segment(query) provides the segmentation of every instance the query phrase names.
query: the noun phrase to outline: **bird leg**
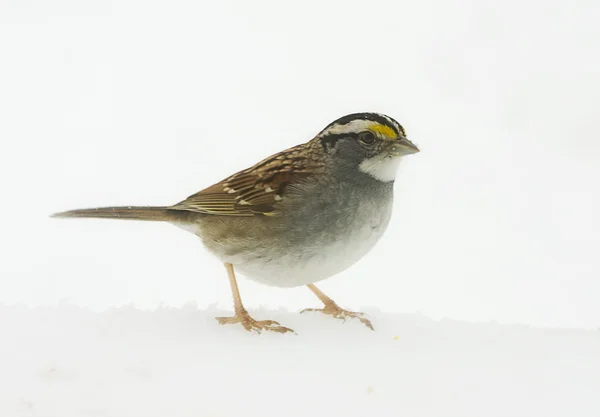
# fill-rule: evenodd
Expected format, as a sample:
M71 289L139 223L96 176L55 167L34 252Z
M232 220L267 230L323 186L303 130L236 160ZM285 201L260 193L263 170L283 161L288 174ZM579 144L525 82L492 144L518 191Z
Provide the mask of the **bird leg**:
M248 331L256 331L259 333L263 330L281 333L289 332L293 332L293 330L278 324L278 322L271 320L258 321L252 318L243 306L236 279L234 272L233 265L229 263L225 263L233 296L235 313L234 317L216 317L216 319L221 325L230 324L235 324L240 323Z
M355 318L372 330L374 329L370 321L363 317L363 313L347 311L338 306L332 299L325 294L313 284L308 284L307 286L323 303L325 307L321 309L309 308L302 310L301 313L309 311L318 311L332 316L337 319L345 320L349 318Z

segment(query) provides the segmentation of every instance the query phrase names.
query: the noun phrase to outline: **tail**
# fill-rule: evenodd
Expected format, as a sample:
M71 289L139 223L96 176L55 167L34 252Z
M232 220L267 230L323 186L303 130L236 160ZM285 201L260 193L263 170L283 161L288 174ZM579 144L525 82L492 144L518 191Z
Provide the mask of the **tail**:
M169 209L167 207L135 206L124 206L122 207L108 207L72 210L53 214L51 217L60 218L97 218L116 219L129 220L152 221L176 221L182 217L181 211Z

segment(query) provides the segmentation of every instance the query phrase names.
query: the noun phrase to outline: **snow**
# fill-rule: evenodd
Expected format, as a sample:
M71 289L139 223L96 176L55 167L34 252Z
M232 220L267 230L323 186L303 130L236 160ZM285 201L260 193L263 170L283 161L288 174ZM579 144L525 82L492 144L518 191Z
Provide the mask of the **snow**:
M236 416L458 416L462 417L521 416L600 416L600 332L593 330L557 329L431 319L419 314L392 314L366 308L375 326L374 333L357 322L341 322L315 313L303 314L281 310L252 309L256 319L274 319L296 330L297 334L250 334L237 327L221 327L212 317L231 313L213 307L199 310L194 303L178 308L143 310L128 306L97 312L66 303L53 306L31 308L19 305L0 305L0 416L171 416L217 417Z

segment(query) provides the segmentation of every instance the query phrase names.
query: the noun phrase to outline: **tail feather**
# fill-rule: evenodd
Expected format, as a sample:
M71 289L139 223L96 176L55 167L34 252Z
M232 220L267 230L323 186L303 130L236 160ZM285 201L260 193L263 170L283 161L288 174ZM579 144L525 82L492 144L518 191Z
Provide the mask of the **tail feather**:
M169 209L165 207L139 206L124 206L122 207L106 207L82 209L67 211L53 214L51 217L60 218L97 218L116 219L129 220L152 221L176 221L180 216L178 211Z

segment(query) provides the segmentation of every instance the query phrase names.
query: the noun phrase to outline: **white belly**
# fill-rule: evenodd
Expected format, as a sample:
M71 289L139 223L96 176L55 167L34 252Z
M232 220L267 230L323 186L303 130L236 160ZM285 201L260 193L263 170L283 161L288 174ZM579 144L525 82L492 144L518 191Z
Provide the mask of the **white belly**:
M230 260L236 271L250 279L270 286L281 287L293 287L300 286L326 279L343 271L358 261L371 250L386 230L391 214L391 206L376 213L371 213L366 217L359 216L350 232L344 232L335 242L325 245L315 242L314 247L295 250L288 253L281 253L267 261L261 260L235 259Z

